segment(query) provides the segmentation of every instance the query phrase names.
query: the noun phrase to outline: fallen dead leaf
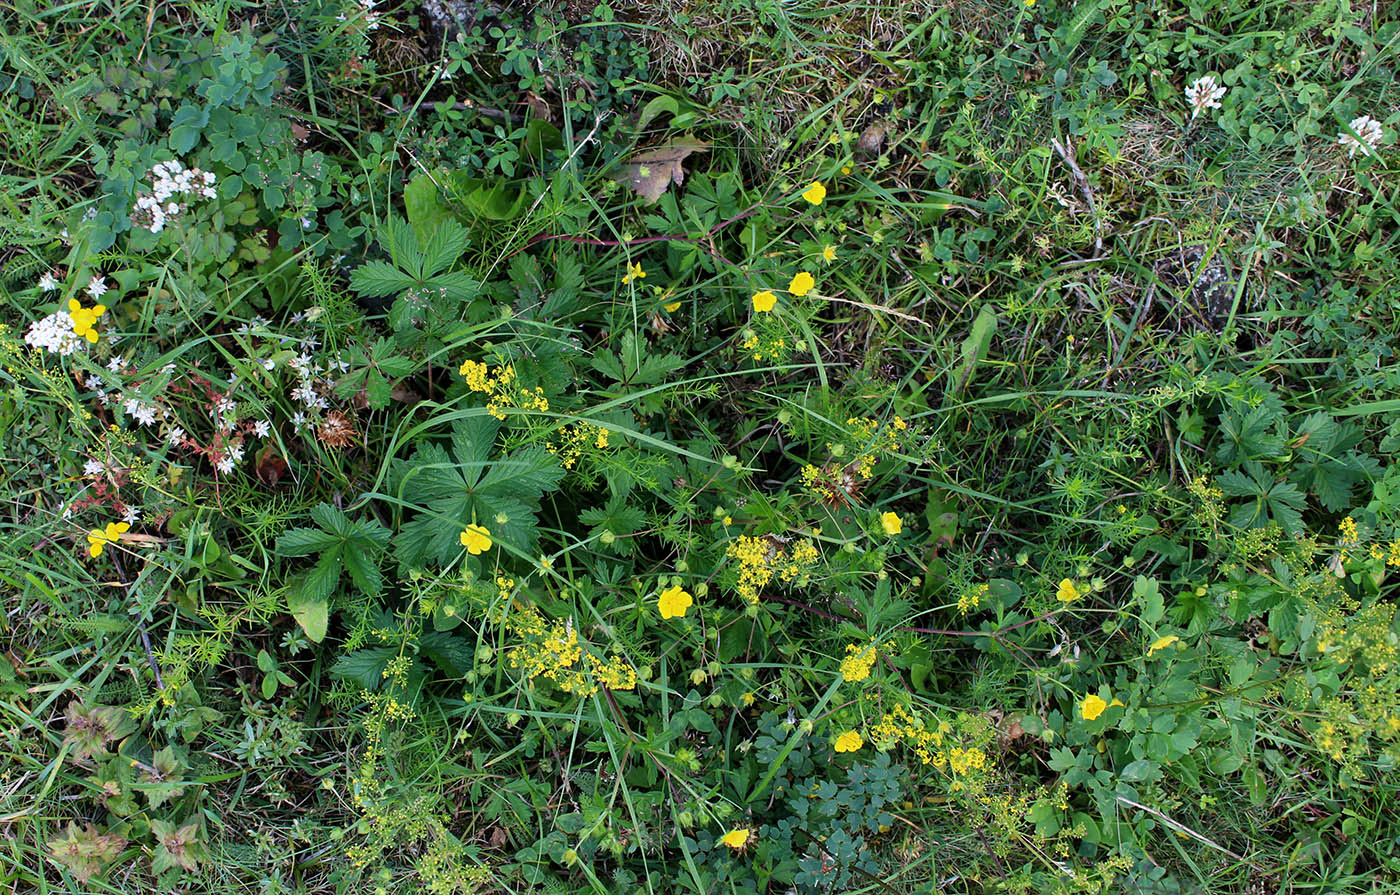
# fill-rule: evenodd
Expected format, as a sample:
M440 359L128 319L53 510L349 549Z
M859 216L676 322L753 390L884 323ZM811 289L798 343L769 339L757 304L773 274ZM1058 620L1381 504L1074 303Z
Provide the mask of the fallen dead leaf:
M682 162L693 153L706 151L711 147L706 142L689 138L680 138L634 156L625 162L621 173L615 176L615 180L626 183L648 204L654 203L664 194L671 183L682 184L685 174Z

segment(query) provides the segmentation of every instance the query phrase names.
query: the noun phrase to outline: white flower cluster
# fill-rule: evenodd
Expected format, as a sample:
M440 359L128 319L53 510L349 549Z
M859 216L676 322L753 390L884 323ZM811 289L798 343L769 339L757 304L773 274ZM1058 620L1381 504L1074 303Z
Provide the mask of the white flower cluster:
M1348 149L1348 156L1353 158L1359 150L1364 155L1373 155L1384 136L1383 130L1380 122L1369 115L1363 115L1352 120L1348 125L1350 132L1338 133L1338 144Z
M87 345L86 340L75 332L73 320L67 311L58 311L32 323L25 335L25 342L34 347L64 356L70 355Z
M185 205L175 199L200 197L208 199L216 196L215 184L217 175L197 168L186 168L178 159L159 163L151 168L152 184L151 192L138 195L132 215L133 222L153 233L160 233L169 221L179 216L185 210Z
M1207 109L1218 109L1222 107L1220 100L1225 94L1227 88L1218 84L1213 76L1207 75L1194 80L1185 90L1185 97L1192 109L1192 120Z

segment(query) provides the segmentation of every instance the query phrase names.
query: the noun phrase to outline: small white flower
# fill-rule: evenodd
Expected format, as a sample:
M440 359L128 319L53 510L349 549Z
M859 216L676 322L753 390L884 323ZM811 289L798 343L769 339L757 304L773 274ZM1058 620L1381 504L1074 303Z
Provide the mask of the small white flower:
M95 391L101 389L103 385L103 382L100 377L90 374L87 377L84 383L85 387Z
M176 426L171 428L166 437L166 442L173 446L178 446L182 444L186 437L186 432L180 427Z
M105 283L105 278L99 274L93 276L90 281L85 290L94 300L99 298L104 294L109 291L109 287Z
M228 455L235 461L241 461L244 456L244 448L241 442L233 445L228 450Z
M275 369L276 361L272 358L266 358L261 361L261 364L266 371L271 371Z
M1221 108L1220 100L1225 94L1227 88L1218 84L1213 76L1207 75L1196 79L1185 89L1185 97L1192 109L1192 120L1204 110Z
M291 421L296 429L300 430L306 426L306 417L304 413L298 410L291 418Z
M234 468L235 461L230 455L225 454L216 462L216 467L219 472L225 474L231 473Z
M127 363L123 356L113 356L107 365L108 370L115 373L119 373Z
M59 288L59 282L52 272L46 272L40 279L38 283L38 288L42 291L51 291Z
M88 476L97 476L103 474L105 467L103 463L95 459L90 459L85 462L84 469L84 474Z
M1338 144L1348 149L1348 156L1353 158L1358 150L1364 155L1373 155L1384 136L1384 132L1379 121L1366 114L1352 120L1348 125L1350 132L1338 133Z
M33 322L28 329L24 338L25 342L33 347L64 356L70 355L77 351L86 349L88 342L73 331L73 320L67 312L59 311Z
M141 517L140 511L133 507L128 506L123 516L123 520L129 524L133 524L139 521Z
M268 437L270 433L270 422L266 420L259 420L254 423L253 430L255 435L262 438Z

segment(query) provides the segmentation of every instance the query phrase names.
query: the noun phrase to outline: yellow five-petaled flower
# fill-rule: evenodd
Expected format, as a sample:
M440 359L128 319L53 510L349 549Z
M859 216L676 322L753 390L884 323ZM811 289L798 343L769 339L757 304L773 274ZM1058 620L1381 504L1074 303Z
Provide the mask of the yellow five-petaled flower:
M460 543L467 548L468 553L472 555L478 555L490 549L493 543L487 528L470 523L460 535Z
M1065 578L1059 583L1057 593L1057 600L1066 604L1070 603L1084 595L1084 592L1079 590L1074 582L1070 578Z
M770 291L764 290L754 294L751 299L753 308L755 312L766 313L772 311L776 304L778 298Z
M814 181L801 195L806 201L814 205L821 205L828 192L821 181Z
M1084 719L1088 721L1092 721L1098 718L1108 707L1108 703L1099 696L1095 694L1090 694L1084 698L1080 705L1081 713Z
M814 287L815 283L814 277L808 272L803 271L795 275L790 282L788 290L791 294L799 296L805 296Z
M898 514L894 512L886 512L881 517L881 525L886 535L892 537L901 533L902 529L902 520Z
M862 735L856 731L852 730L841 733L836 739L834 745L834 750L838 753L848 753L857 751L862 748L864 741Z
M663 619L676 618L681 618L685 616L688 609L693 604L693 597L679 586L673 586L661 592L658 598L658 609Z
M725 833L721 838L721 842L735 851L743 850L751 837L751 831L745 828L740 828Z
M107 543L117 543L121 534L127 532L131 526L124 522L109 523L102 529L94 529L89 532L87 539L89 546L89 553L91 557L99 557Z
M94 327L98 319L105 314L107 308L99 303L91 308L83 308L77 299L69 299L69 313L75 334L83 337L91 343L97 342L98 336Z

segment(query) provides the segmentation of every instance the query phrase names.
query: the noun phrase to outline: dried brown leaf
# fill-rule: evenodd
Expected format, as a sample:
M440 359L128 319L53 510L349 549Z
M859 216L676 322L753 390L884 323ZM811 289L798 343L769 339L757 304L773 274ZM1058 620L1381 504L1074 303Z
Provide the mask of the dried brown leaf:
M615 179L628 185L648 204L655 202L665 193L671 183L679 185L683 183L685 173L682 163L692 153L708 151L710 143L690 138L680 138L634 156L624 163L623 170Z

